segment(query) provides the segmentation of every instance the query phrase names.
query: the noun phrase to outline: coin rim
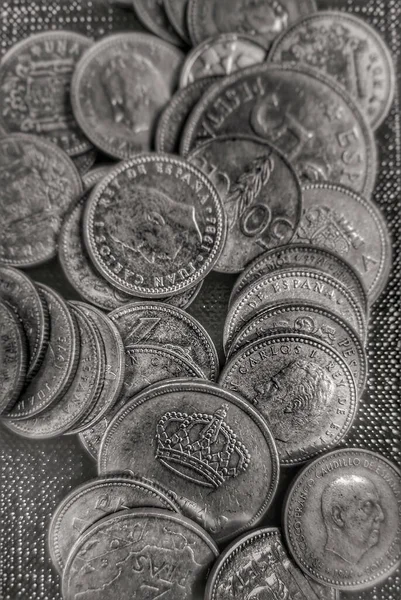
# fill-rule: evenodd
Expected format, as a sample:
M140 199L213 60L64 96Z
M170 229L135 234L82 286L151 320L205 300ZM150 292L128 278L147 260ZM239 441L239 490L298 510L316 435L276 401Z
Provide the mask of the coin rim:
M27 348L24 331L21 323L9 304L7 304L0 296L0 314L3 309L6 314L13 329L13 340L16 351L16 361L15 359L11 385L5 389L6 394L1 393L0 398L0 417L4 417L14 406L18 400L21 391L25 383L25 379L28 362ZM2 397L4 400L4 405L3 407ZM1 383L3 388L4 382ZM2 322L2 330L4 324Z
M187 24L187 15L188 1L185 2L183 15L184 27L182 24L173 8L176 0L164 0L163 3L164 7L167 17L170 22L172 26L176 31L182 40L187 46L191 46L192 44L189 34Z
M164 2L154 4L159 5L166 17L166 21L171 27L171 31L169 31L163 27L158 25L158 23L152 17L152 13L147 8L146 3L142 0L131 0L130 3L137 17L141 23L143 25L154 35L159 37L160 39L173 45L181 48L186 45L185 42L174 28L165 10Z

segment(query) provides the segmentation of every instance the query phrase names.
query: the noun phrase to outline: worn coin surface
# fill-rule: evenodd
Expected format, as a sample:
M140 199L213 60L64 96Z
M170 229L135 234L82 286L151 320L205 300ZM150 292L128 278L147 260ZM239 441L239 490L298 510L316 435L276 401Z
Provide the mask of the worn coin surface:
M187 160L202 170L211 180L218 191L223 202L227 220L227 234L225 246L214 270L227 273L238 273L254 259L268 249L288 244L291 240L298 226L302 209L302 192L297 175L286 158L263 140L252 136L230 135L209 140L195 149L187 156Z
M196 366L205 374L205 378L216 380L219 372L219 361L216 349L209 335L204 328L194 317L179 309L162 303L139 302L130 304L114 311L109 314L110 319L116 326L122 338L125 348L146 344L159 345L166 349L171 349Z
M80 155L93 147L81 131L73 115L70 98L71 79L77 63L82 55L93 43L89 38L69 31L54 31L35 34L13 46L3 57L0 64L0 127L7 133L20 133L40 135L57 144L70 156Z
M100 521L87 531L78 541L69 556L63 576L62 591L64 600L75 600L90 595L99 600L131 600L132 598L161 597L165 600L202 600L207 573L219 553L218 548L209 535L200 527L185 517L169 511L153 508L140 508L111 515Z
M61 575L69 554L74 545L84 532L95 523L108 515L124 510L143 507L154 507L179 512L179 507L169 495L159 484L138 477L117 475L104 478L98 478L85 483L74 489L61 502L54 513L50 524L48 536L50 554L54 565Z
M394 98L396 77L392 58L390 52L381 36L364 20L350 14L337 11L320 11L302 19L281 34L275 41L269 55L269 60L276 62L289 62L305 64L318 69L333 78L349 92L364 111L374 129L382 123L389 111Z
M0 137L0 264L19 267L35 266L48 260L56 254L57 240L63 218L74 201L82 192L81 179L71 159L55 145L42 138L20 134Z
M93 263L102 275L117 288L131 294L143 297L165 297L188 289L203 280L215 265L224 246L226 229L224 208L217 191L208 178L198 169L182 159L160 154L144 154L119 165L95 188L86 206L84 217L84 233L86 245Z
M315 0L256 0L252 2L245 0L211 0L207 2L200 0L190 0L188 8L188 23L191 38L194 44L198 44L206 38L217 33L236 32L252 36L267 49L273 40L292 23L301 17L317 11Z
M377 204L341 186L325 184L306 185L303 190L303 214L300 224L293 241L326 247L340 256L354 267L365 285L370 302L374 303L386 285L390 272L392 260L391 238L386 221Z
M158 481L174 493L183 513L199 523L210 532L218 543L223 543L257 524L266 513L276 491L279 469L276 446L266 423L252 406L240 397L213 384L202 381L178 380L157 385L137 396L120 411L109 426L103 438L99 455L99 472L103 474L128 469Z
M316 455L336 446L342 441L352 425L358 406L358 401L356 385L351 371L343 358L328 345L314 337L303 334L279 334L268 336L238 351L226 365L220 376L219 385L239 394L253 405L267 421L275 439L282 465L293 465L302 463Z
M139 19L150 31L163 40L177 46L183 46L183 39L178 34L170 22L166 10L164 3L164 0L132 0L132 4Z
M284 509L284 532L290 552L303 571L320 583L344 590L369 588L389 576L399 566L401 554L400 540L401 530L399 505L401 496L401 475L398 468L380 455L361 449L338 449L314 461L305 467L292 484Z
M83 154L73 157L73 161L79 173L82 178L91 169L96 161L97 157L97 151L93 149Z
M13 407L18 399L25 382L25 378L27 367L27 351L25 335L21 324L9 305L0 302L0 321L1 325L0 340L0 414L9 412Z
M366 196L370 195L374 187L377 170L376 147L372 130L366 118L347 92L332 79L309 67L298 65L266 63L259 66L251 67L222 80L207 91L188 119L182 138L181 149L184 155L202 142L213 137L230 134L256 134L270 142L289 159L303 182L328 181L345 185Z
M207 39L192 50L187 56L181 72L180 82L180 86L184 87L193 82L199 79L213 75L218 76L227 76L240 70L265 61L267 56L266 49L250 36L238 33L228 33L221 35L212 37Z
M187 18L187 10L188 0L164 0L164 6L168 19L181 38L186 44L191 45L191 42L188 29Z
M77 121L88 137L99 149L117 159L126 159L143 150L150 150L153 140L155 127L159 114L171 97L178 84L179 73L184 56L177 48L154 36L147 34L132 32L108 36L95 44L83 57L77 66L72 83L72 104Z

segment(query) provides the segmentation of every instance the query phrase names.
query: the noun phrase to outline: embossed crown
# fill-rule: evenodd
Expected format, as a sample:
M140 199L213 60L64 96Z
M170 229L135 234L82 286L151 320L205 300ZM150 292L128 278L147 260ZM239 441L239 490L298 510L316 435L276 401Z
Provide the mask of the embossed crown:
M168 412L158 421L156 434L157 446L156 457L165 466L184 478L204 486L218 488L227 480L235 477L247 469L250 461L250 454L242 442L238 441L236 435L224 421L227 414L228 405L224 405L212 415L199 413L191 415L178 412Z

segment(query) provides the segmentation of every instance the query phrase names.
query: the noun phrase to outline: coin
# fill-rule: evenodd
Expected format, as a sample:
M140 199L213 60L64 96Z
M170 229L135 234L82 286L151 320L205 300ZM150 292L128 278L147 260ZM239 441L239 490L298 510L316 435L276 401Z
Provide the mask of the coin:
M20 134L16 134L0 138L0 212L1 216L0 227L0 264L21 267L35 266L48 260L56 254L57 240L63 218L72 203L82 192L81 179L74 165L65 153L52 143L37 137Z
M176 31L170 22L167 14L163 0L132 0L133 5L136 14L140 20L150 31L164 40L178 46L183 46L183 39L178 35Z
M289 159L303 182L327 181L347 185L357 192L369 197L373 189L377 172L376 149L373 133L365 117L350 96L332 79L309 67L287 64L266 63L242 71L224 79L207 91L190 116L184 130L180 149L184 155L200 143L212 137L230 134L256 134L271 143Z
M118 309L109 314L110 319L116 326L122 338L125 348L146 344L160 345L165 349L169 349L179 354L185 359L199 368L208 379L216 380L219 372L219 361L216 349L208 333L196 319L187 313L177 308L160 303L138 302Z
M319 600L340 600L340 592L333 588L327 587L316 582L310 579L309 582L314 592Z
M28 348L28 366L26 374L26 380L29 381L35 374L39 368L47 349L47 345L49 338L49 316L46 303L39 293L33 282L25 274L18 270L10 267L0 267L0 299L8 302L19 318L24 331Z
M207 39L193 49L187 56L181 72L180 82L180 86L184 87L197 80L211 75L220 76L226 76L245 68L264 62L267 56L266 49L250 36L238 33L226 33L226 34L215 36Z
M364 20L352 15L337 11L320 11L301 20L285 31L276 39L269 53L269 60L276 62L289 62L305 64L318 69L333 78L348 91L365 112L373 128L376 129L386 117L394 100L396 77L392 57L382 37Z
M180 515L160 509L150 508L142 508L110 515L93 526L81 537L74 547L68 559L62 580L62 592L64 600L73 600L92 592L98 600L107 600L114 597L120 600L130 600L135 597L164 596L163 600L202 600L206 575L219 552L213 540L196 524Z
M392 258L391 238L386 221L377 204L341 186L326 184L307 185L303 190L303 214L300 225L294 237L294 241L327 247L335 252L354 267L365 285L370 303L376 300L386 285L390 273Z
M50 553L54 565L61 575L69 554L74 545L86 530L94 524L106 516L126 509L145 507L154 507L179 512L179 507L162 487L155 483L136 477L116 475L105 478L98 478L83 484L72 490L69 495L64 498L55 511L50 524L48 536Z
M241 350L227 363L220 376L219 384L223 387L239 394L253 405L267 421L275 439L282 465L294 465L299 464L340 444L348 432L354 420L358 406L357 389L351 370L341 356L328 345L314 337L303 334L291 334L274 334L257 341Z
M15 404L24 385L27 366L27 353L25 337L22 327L12 309L1 301L0 304L0 321L1 325L0 342L0 379L1 383L0 392L0 414L9 412Z
M261 44L268 48L275 37L284 30L292 23L301 17L317 10L315 0L260 0L250 3L246 0L211 0L207 2L200 0L190 0L188 7L188 23L191 38L194 44L198 44L206 38L217 33L232 32L244 33L252 36Z
M73 157L73 161L79 173L82 177L92 168L97 158L97 151L93 149L83 154Z
M39 135L58 145L70 156L79 155L91 149L92 145L83 134L73 115L70 100L70 84L75 67L82 54L93 44L89 38L69 31L55 31L36 34L14 45L3 57L0 64L0 126L6 133L19 133Z
M298 177L288 161L281 154L260 138L238 135L231 135L212 139L199 146L188 155L187 160L202 170L211 180L218 191L223 202L227 220L227 235L224 249L214 269L219 272L236 273L242 271L247 264L265 251L290 242L298 226L302 209L302 193Z
M401 495L401 474L397 467L380 455L361 449L338 449L312 462L300 473L291 486L284 510L284 531L291 554L302 570L318 582L343 590L352 590L369 588L388 577L399 565L401 552L399 541L401 533L399 507Z
M164 7L169 21L180 37L187 45L191 45L187 22L187 10L188 0L164 0Z
M82 178L83 182L84 192L88 192L98 183L105 177L110 173L114 165L103 165L94 168L87 172Z
M159 154L143 154L118 166L96 187L87 204L84 217L84 234L86 245L93 263L100 273L117 288L131 294L143 297L164 297L190 288L205 278L217 261L224 245L225 231L225 216L222 203L216 189L202 172L182 159Z
M183 56L179 50L166 42L148 34L133 32L108 36L95 44L83 57L77 66L72 83L72 104L75 116L80 126L88 137L100 150L117 159L128 159L137 153L151 148L157 118L177 87Z
M100 474L129 469L140 475L146 475L159 482L174 493L184 514L199 523L212 534L217 543L223 543L256 525L266 513L276 491L279 469L277 451L271 434L265 422L250 404L238 396L205 381L178 380L157 385L135 397L118 413L109 426L102 440L98 464Z

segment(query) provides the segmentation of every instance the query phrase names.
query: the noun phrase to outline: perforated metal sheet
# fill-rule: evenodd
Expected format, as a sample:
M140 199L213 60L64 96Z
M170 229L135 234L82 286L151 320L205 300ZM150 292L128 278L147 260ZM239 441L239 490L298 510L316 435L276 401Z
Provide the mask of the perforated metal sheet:
M74 437L44 442L24 441L0 427L0 600L56 600L61 599L59 577L52 568L46 545L47 527L55 506L72 488L95 475L95 467ZM379 132L380 168L375 197L388 221L394 243L394 264L388 287L372 311L368 351L370 366L370 376L358 418L349 436L348 444L373 450L398 463L401 457L400 354L401 324L401 213L400 209L401 187L401 141L400 84L391 113ZM106 1L64 0L0 0L0 52L4 53L10 46L32 33L52 29L73 29L96 39L114 31L142 29L130 11L110 6ZM400 80L401 68L401 0L320 0L319 8L347 10L366 19L384 36L393 54ZM189 311L207 327L220 350L222 327L233 278L212 274L207 280L199 297ZM57 261L44 267L28 271L34 278L53 286L67 298L78 298L60 272ZM399 572L383 584L366 592L341 596L362 600L397 600L401 598ZM279 497L268 523L277 523L281 501Z

